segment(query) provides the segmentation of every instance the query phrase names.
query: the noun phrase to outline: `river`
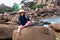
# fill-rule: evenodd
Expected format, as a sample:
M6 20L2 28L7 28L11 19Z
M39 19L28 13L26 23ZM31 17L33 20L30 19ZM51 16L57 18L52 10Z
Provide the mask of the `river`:
M56 23L60 23L60 17L56 16L58 17L49 18L41 20L41 21L45 22L54 23L52 22Z

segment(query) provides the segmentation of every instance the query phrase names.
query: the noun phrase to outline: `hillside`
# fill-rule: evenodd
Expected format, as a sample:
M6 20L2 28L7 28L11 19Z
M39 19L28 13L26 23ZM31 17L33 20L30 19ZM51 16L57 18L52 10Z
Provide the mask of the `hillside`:
M12 8L7 6L3 4L1 4L0 7L0 12L11 11L12 11Z

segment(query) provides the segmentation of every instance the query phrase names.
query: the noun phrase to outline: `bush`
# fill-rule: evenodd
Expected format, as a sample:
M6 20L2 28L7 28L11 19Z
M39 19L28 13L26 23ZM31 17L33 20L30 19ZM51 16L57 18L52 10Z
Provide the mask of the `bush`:
M44 8L42 7L47 6L47 4L43 4L37 5L35 4L37 3L31 2L26 3L29 5L29 8L35 10L37 8Z
M41 4L36 6L39 8L44 8L42 7L47 6L47 4Z

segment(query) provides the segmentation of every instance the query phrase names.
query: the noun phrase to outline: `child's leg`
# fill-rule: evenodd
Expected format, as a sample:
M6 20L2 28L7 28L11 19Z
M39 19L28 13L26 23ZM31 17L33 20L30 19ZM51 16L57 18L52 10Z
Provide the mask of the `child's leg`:
M32 22L28 21L24 26L28 26L32 25Z
M18 26L18 31L16 32L20 32L23 27L23 25L19 25L21 26Z

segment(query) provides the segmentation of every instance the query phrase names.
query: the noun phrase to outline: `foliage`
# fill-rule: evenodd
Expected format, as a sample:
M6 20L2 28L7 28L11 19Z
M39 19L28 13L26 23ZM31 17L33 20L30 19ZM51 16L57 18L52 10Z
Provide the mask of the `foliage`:
M35 3L33 2L29 2L27 3L29 7L30 8L34 10L36 7Z
M26 3L29 5L29 8L35 10L37 8L44 8L42 7L47 6L47 4L43 4L37 5L35 4L37 3L31 2Z
M44 8L42 7L47 6L47 4L41 4L36 6L39 8Z
M14 10L11 8L0 8L0 12L12 12Z
M19 6L18 4L14 4L13 6L13 10L16 11L18 10Z

